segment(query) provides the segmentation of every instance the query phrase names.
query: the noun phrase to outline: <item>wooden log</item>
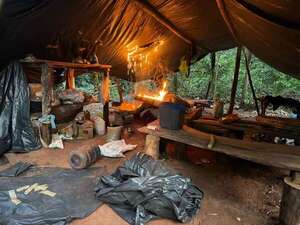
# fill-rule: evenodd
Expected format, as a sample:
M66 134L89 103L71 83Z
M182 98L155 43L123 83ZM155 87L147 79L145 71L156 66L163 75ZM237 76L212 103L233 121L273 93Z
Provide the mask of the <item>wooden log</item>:
M236 95L238 82L239 76L240 66L241 56L241 52L242 48L239 46L237 49L236 59L235 66L234 78L233 81L231 93L230 105L229 107L228 114L232 114L233 112L234 107L235 103L235 99Z
M242 119L229 124L223 123L219 121L215 120L207 119L199 119L191 122L192 127L197 127L195 128L209 126L213 126L230 130L235 131L240 131L252 133L263 133L275 135L281 137L294 138L294 139L298 137L300 132L300 128L298 127L296 123L295 126L279 125L281 124L262 122L264 121L258 121L244 120Z
M260 116L260 112L258 104L258 100L257 100L254 87L251 76L250 68L251 54L249 50L248 51L248 55L247 57L246 53L244 49L243 50L245 61L245 63L247 75L251 90L252 94L255 104L258 116L259 114Z
M195 147L209 150L222 153L239 158L258 163L265 165L277 167L296 171L300 171L300 147L294 146L280 145L265 143L252 142L248 142L241 140L224 137L216 136L206 133L202 132L186 126L184 126L182 130L169 130L161 128L158 130L150 130L145 127L138 129L140 132L179 142L187 144ZM212 138L211 137L213 136L214 144L209 148Z
M42 106L42 116L47 115L50 113L51 109L52 89L51 70L48 66L47 64L43 64L41 68L42 70L41 78L41 82L43 87Z
M51 144L52 140L51 128L51 124L49 123L41 123L40 130L41 134L41 138L45 145L48 146Z
M109 74L110 70L108 69L106 73L104 74L101 87L103 106L103 120L104 118L106 129L108 125L109 127L109 104L110 96L109 92L110 88L110 81Z
M284 181L284 186L282 198L281 203L280 214L279 218L280 220L280 224L285 225L299 225L300 223L300 183L299 178L295 180L293 177L286 177ZM299 177L299 173L298 176L296 177Z
M157 136L152 135L148 135L146 136L145 147L145 153L152 156L155 159L159 159L159 152L160 142L160 138Z
M76 88L75 83L75 77L74 73L75 73L74 69L68 69L66 75L66 89L74 89Z

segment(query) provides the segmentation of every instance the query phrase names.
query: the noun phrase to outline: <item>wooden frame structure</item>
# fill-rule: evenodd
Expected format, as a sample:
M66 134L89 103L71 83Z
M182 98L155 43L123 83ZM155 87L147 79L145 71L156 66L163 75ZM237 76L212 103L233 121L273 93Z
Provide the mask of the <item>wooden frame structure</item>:
M66 88L71 89L75 88L75 70L84 71L93 71L97 72L104 71L104 78L108 80L109 85L109 80L111 65L93 64L81 64L77 63L45 60L38 59L32 62L24 62L28 67L41 68L41 83L43 87L42 106L42 116L48 115L51 111L51 102L53 94L53 69L57 69L62 68L67 70L66 77ZM109 98L102 103L104 104L103 111L103 117L105 118L106 126L109 124L108 118L108 110ZM102 88L102 95L104 90ZM109 86L105 87L109 89ZM108 92L107 90L104 91Z

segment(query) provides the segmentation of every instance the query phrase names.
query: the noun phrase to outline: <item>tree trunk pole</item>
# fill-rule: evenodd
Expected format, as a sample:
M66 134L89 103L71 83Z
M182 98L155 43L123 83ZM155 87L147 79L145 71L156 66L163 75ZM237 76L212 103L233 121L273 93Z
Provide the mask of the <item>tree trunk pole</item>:
M205 96L205 100L206 98L207 100L210 95L210 92L213 99L215 96L216 90L216 86L217 76L215 68L216 60L216 56L215 52L213 52L210 54L211 62L211 76L210 80L208 84L208 88Z
M109 92L110 88L110 79L109 77L110 69L107 69L107 72L104 74L102 82L102 91L103 109L103 120L104 118L106 129L108 125L109 127L109 102L110 96Z
M41 83L43 88L42 105L42 115L44 116L49 114L51 110L52 91L52 81L51 72L51 68L49 68L48 64L43 64L42 66Z
M258 102L256 96L254 87L252 81L250 69L251 55L250 51L248 49L248 57L244 49L243 50L243 54L244 54L246 70L250 86L252 94L255 104L258 115L260 115L260 112Z
M237 49L236 59L235 66L234 78L233 81L231 93L230 105L229 107L228 114L232 114L233 112L234 107L235 103L235 99L236 95L238 82L239 76L240 67L241 55L242 48L240 45Z
M120 100L120 103L124 102L123 101L123 91L122 86L120 81L121 80L117 78L115 81L117 86L119 96Z

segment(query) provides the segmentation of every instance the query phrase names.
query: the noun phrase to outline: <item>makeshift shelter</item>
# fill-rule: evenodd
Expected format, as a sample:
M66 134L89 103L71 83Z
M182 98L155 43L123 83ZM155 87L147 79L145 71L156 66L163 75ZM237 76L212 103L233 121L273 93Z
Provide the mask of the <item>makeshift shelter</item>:
M43 95L43 114L48 116L51 94L52 68L69 69L68 75L70 79L67 83L72 84L75 69L92 69L98 71L105 68L103 94L104 98L104 120L108 123L108 105L109 99L105 98L107 94L109 75L134 81L152 78L160 71L177 71L180 66L187 67L209 53L238 46L245 46L255 55L272 66L299 79L300 75L300 66L298 62L300 58L300 18L298 14L300 5L296 0L288 1L280 0L275 3L271 0L260 1L256 0L144 0L69 0L65 1L57 0L33 0L27 1L5 0L0 3L0 60L2 65L6 65L10 60L22 59L30 53L39 59L29 63L37 65L42 68L42 73L35 73L31 70L27 75L33 79L41 79L44 86ZM299 202L292 202L293 196L299 196L299 187L294 185L299 182L299 153L292 151L289 147L281 148L270 148L265 152L264 144L253 144L241 149L241 141L234 141L234 145L228 138L217 138L213 135L209 135L196 133L193 139L194 130L174 132L161 130L163 134L144 127L140 132L147 133L152 139L155 146L159 146L160 137L194 145L211 151L215 151L267 165L280 167L293 171L291 178L286 179L286 187L283 198L281 218L288 225L299 224ZM98 59L96 64L86 65L72 62L79 57L90 58L96 55ZM237 88L238 69L236 69L233 90ZM239 62L241 55L241 47L236 55ZM292 213L283 213L288 209ZM235 93L231 96L233 103ZM54 81L59 79L55 74ZM185 136L184 140L177 137ZM229 148L224 150L224 144ZM233 104L229 112L233 110Z
M219 0L215 1L205 0L174 0L162 1L120 0L116 1L102 0L97 1L89 0L61 1L57 0L51 1L45 0L41 1L3 1L1 9L0 20L1 39L0 50L1 54L0 59L4 61L14 58L22 58L25 54L32 53L38 58L65 61L70 61L76 57L76 48L82 41L86 45L94 45L98 40L97 53L101 64L110 64L113 68L112 75L127 78L128 54L149 52L148 60L152 68L156 65L158 59L171 70L177 70L182 57L198 59L210 52L230 48L239 44L247 47L258 57L275 67L294 76L299 78L300 70L298 59L300 58L298 48L300 44L299 21L298 12L300 7L296 0L292 1L279 1L275 3L271 0L261 1L237 0ZM151 72L142 70L135 74L135 80L148 78ZM158 53L154 49L158 47ZM55 46L59 49L50 48Z

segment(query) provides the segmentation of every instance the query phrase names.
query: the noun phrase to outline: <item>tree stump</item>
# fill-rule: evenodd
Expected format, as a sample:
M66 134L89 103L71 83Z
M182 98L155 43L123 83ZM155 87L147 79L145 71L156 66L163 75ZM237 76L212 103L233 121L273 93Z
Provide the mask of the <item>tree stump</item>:
M146 136L145 147L145 153L151 156L155 159L159 159L159 151L160 141L160 137L152 135L148 135Z
M286 177L284 181L284 187L282 199L281 203L280 216L280 224L285 225L300 225L300 182L299 180L292 177Z

